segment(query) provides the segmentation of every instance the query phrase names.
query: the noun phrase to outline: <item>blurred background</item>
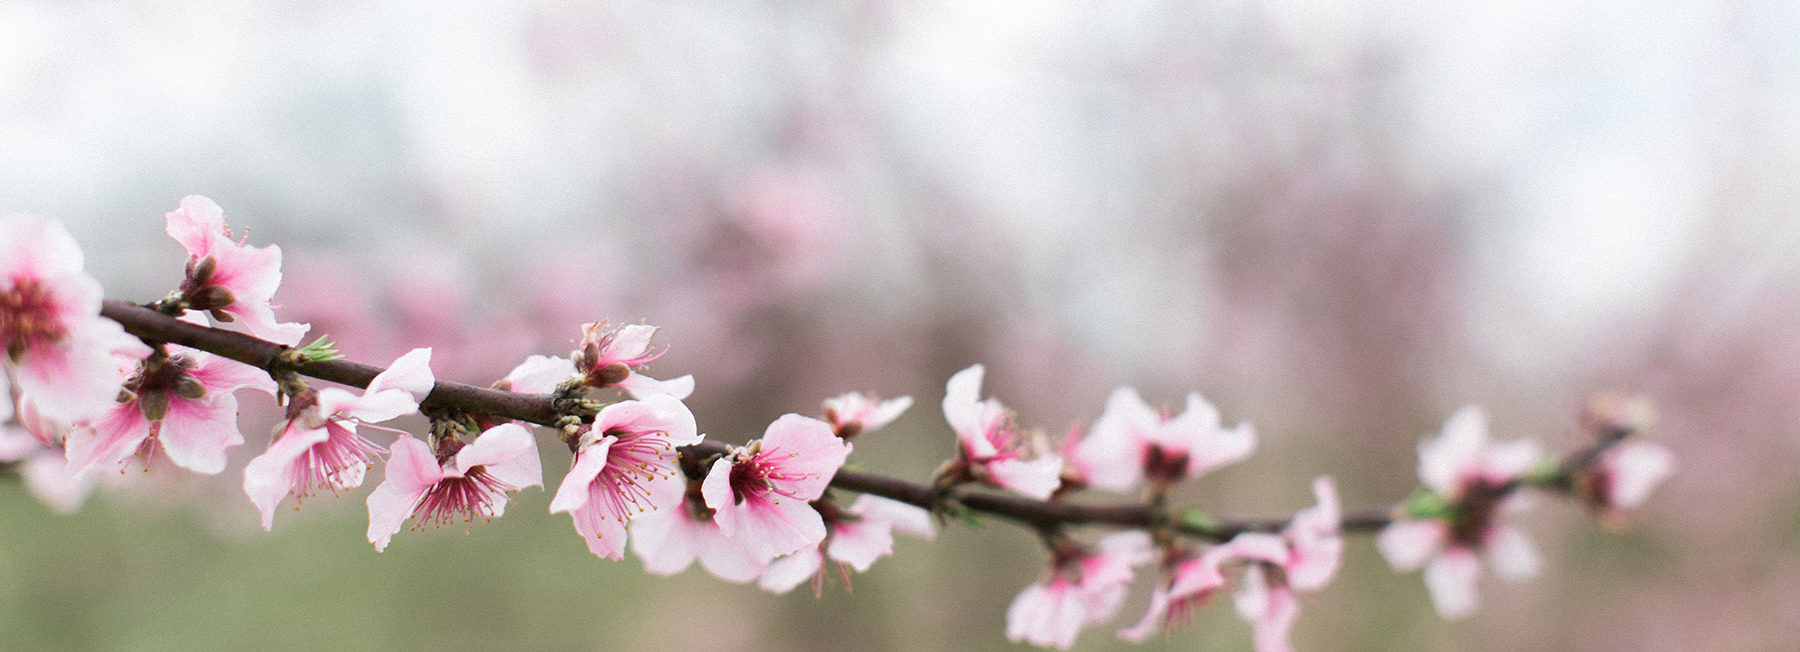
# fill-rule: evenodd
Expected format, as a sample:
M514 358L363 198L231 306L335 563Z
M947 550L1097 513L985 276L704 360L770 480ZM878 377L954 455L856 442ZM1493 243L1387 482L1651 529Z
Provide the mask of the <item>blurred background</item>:
M279 315L333 336L353 359L383 364L411 346L433 346L439 377L486 384L530 353L566 353L582 321L652 322L669 349L652 376L696 375L692 408L711 437L743 442L782 412L818 413L820 399L854 389L918 400L896 425L858 440L854 464L921 480L954 448L937 406L947 376L975 361L988 364L988 390L1052 436L1098 416L1107 392L1124 383L1169 406L1194 389L1261 433L1257 455L1193 483L1185 497L1220 514L1281 515L1310 504L1309 479L1333 474L1350 509L1394 502L1415 486L1413 447L1460 404L1483 404L1500 438L1531 436L1560 451L1579 446L1573 419L1590 393L1609 388L1651 396L1680 469L1624 532L1605 532L1578 506L1546 499L1525 522L1547 560L1544 576L1520 586L1484 581L1482 611L1467 623L1440 622L1417 574L1391 574L1366 537L1353 539L1341 578L1306 602L1294 637L1298 649L1789 650L1800 622L1800 300L1800 223L1792 218L1800 144L1800 7L1782 2L1241 2L725 3L216 2L173 9L153 2L13 1L0 4L0 209L62 219L111 297L148 302L179 284L183 258L161 219L187 193L213 197L255 244L279 243L285 256ZM75 515L53 515L11 478L0 484L0 636L16 649L1005 649L1005 606L1045 565L1034 535L1008 524L948 528L934 544L905 539L848 593L772 595L692 571L670 579L592 557L539 490L521 492L504 520L399 536L384 555L368 548L362 494L312 499L265 535L241 489L241 463L263 447L273 413L246 407L235 467L216 478L155 472L100 493ZM1148 649L1248 650L1250 630L1223 600ZM1089 628L1079 648L1123 648L1110 631L1136 621L1149 587L1141 582L1116 625ZM559 479L567 456L546 445L546 481Z

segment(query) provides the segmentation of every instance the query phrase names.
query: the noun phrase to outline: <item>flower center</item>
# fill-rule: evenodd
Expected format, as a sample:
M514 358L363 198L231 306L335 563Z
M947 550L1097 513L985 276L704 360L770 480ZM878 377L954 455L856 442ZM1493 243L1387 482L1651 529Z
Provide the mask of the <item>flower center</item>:
M67 329L56 309L52 294L37 279L26 277L15 277L11 289L0 293L0 341L5 343L9 357L15 361L28 349L42 342L59 340L66 335Z
M385 450L335 422L328 422L324 426L328 435L327 439L310 447L293 461L292 476L295 480L292 491L297 500L313 494L315 490L328 490L335 496L339 489L360 486L364 474L371 463Z
M427 523L437 527L460 520L470 524L478 515L485 520L496 513L496 504L506 501L506 492L517 488L492 476L481 466L474 466L461 477L445 478L427 490L416 508L413 529L422 530Z
M760 442L748 455L732 466L729 478L737 504L753 498L778 503L781 496L802 500L804 499L786 486L790 483L797 482L812 477L811 473L793 473L786 470L786 462L798 453L783 453L778 448L760 449Z
M601 506L607 517L614 517L623 522L635 514L653 509L648 484L658 479L669 479L676 471L670 462L675 456L674 448L663 438L648 436L666 434L659 432L609 432L608 436L619 437L609 446L607 462L595 481L595 487L605 490L592 492L592 496L602 500Z

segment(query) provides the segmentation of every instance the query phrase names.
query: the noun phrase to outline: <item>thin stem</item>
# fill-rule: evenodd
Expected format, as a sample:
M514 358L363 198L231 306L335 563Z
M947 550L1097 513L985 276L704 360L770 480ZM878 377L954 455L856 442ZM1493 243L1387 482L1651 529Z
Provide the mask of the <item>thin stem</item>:
M127 332L144 339L172 343L208 352L266 370L281 365L303 375L350 386L365 387L384 368L345 360L292 363L279 359L288 347L241 333L187 323L145 307L114 300L105 300L100 314L121 324ZM1059 500L1041 501L1019 496L969 492L956 497L963 507L1041 529L1083 524L1146 529L1157 525L1152 506L1140 503L1090 504ZM523 394L440 380L421 404L421 409L491 415L557 428L562 426L553 395ZM935 498L929 485L877 474L839 469L830 485L835 488L880 496L931 510ZM1288 517L1241 519L1219 519L1217 526L1204 528L1177 522L1169 525L1177 534L1223 542L1243 532L1274 532L1287 525ZM1630 433L1609 433L1598 442L1565 458L1552 478L1538 485L1550 489L1570 492L1572 476ZM1369 533L1391 524L1397 508L1391 506L1346 513L1341 521L1344 532ZM726 443L709 440L681 449L684 459L722 454L730 448ZM1499 488L1503 495L1526 487L1523 481L1514 481Z

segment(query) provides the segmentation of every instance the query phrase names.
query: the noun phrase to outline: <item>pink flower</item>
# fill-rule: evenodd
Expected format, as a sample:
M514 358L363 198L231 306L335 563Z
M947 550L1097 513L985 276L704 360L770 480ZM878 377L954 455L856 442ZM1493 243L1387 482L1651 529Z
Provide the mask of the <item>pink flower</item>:
M959 461L975 479L1043 500L1049 498L1059 486L1062 460L1060 455L1053 453L1034 455L1028 442L1016 429L1007 410L994 397L982 401L979 396L985 367L976 364L954 375L948 380L942 406L946 419L960 439Z
M1054 552L1049 579L1027 586L1012 602L1007 612L1007 638L1013 642L1025 641L1035 645L1067 649L1072 646L1082 627L1110 619L1117 613L1133 575L1132 569L1155 559L1149 535L1139 530L1112 534L1101 539L1096 550L1091 551L1072 545Z
M568 359L541 355L532 355L511 370L504 379L494 384L497 388L517 393L532 394L550 394L563 382L579 377L572 362Z
M641 401L626 401L605 406L595 417L592 427L570 445L576 449L572 467L563 480L548 510L552 513L570 513L575 528L595 556L617 560L622 558L627 536L627 524L635 515L676 505L672 495L678 493L682 485L676 449L701 442L692 414L681 401L667 395L653 395ZM670 485L674 492L656 485Z
M1186 411L1174 417L1159 413L1129 387L1120 387L1112 393L1101 416L1080 443L1079 456L1086 461L1088 482L1097 487L1117 491L1129 491L1148 479L1154 486L1167 487L1185 478L1196 477L1218 467L1244 459L1255 449L1255 434L1247 422L1231 429L1221 429L1219 411L1196 393L1188 394Z
M422 529L425 523L441 525L459 520L470 522L476 517L489 518L503 516L508 494L529 486L541 486L541 467L535 440L528 429L517 423L505 423L488 429L468 445L453 437L442 438L435 453L423 442L408 435L401 435L392 446L384 481L366 498L371 518L367 536L378 552L384 550L409 516L414 517L414 529Z
M1575 486L1582 497L1600 516L1607 524L1617 525L1623 523L1628 512L1641 506L1652 490L1674 471L1674 455L1665 447L1656 443L1638 440L1628 440L1615 445L1601 454L1591 467L1577 474Z
M244 466L244 491L261 513L263 529L270 530L276 507L290 494L298 501L322 489L332 493L360 487L372 462L388 451L358 434L358 425L389 420L418 411L418 403L430 392L436 381L430 367L431 348L419 348L400 357L371 381L360 396L333 386L293 398L289 407L290 417L270 447Z
M78 510L95 486L97 478L92 474L78 474L70 472L63 448L42 443L39 435L29 432L26 426L0 425L0 462L17 463L27 489L33 496L57 513L68 514ZM4 394L4 388L0 386L0 394Z
M70 430L67 447L70 471L82 473L99 464L119 464L139 452L150 455L160 448L175 465L198 473L215 474L225 470L227 449L244 442L237 424L237 401L233 393L243 387L274 394L275 386L265 371L195 350L172 354L155 353L141 362L138 369L125 381L122 399L111 410Z
M1147 612L1137 624L1117 632L1121 639L1134 642L1142 642L1154 634L1174 626L1191 622L1193 610L1208 603L1227 583L1220 566L1230 557L1233 550L1225 545L1218 545L1197 556L1189 554L1171 563L1171 568L1165 569L1165 576L1153 590Z
M653 326L633 324L602 332L605 322L583 324L583 338L571 356L576 372L585 376L588 385L594 387L621 387L637 399L658 394L667 394L679 399L686 399L693 392L693 380L690 375L664 381L646 377L635 369L661 356L663 351L650 351L650 339L658 329Z
M683 571L697 560L710 573L723 580L736 583L747 582L763 574L770 560L762 558L736 538L726 535L714 518L715 510L707 507L701 492L701 481L689 482L685 490L681 486L653 485L652 489L671 493L651 497L652 503L676 505L674 509L660 509L639 514L630 523L630 546L649 572L661 575L670 575Z
M1336 573L1341 561L1343 546L1340 529L1340 512L1335 489L1329 478L1322 477L1315 480L1313 489L1319 504L1298 513L1281 535L1253 533L1240 534L1227 544L1234 551L1227 556L1250 562L1245 572L1243 585L1236 597L1236 606L1240 615L1253 624L1257 652L1285 652L1291 650L1290 633L1299 609L1297 593L1321 590Z
M1451 415L1438 439L1422 441L1419 446L1419 474L1425 485L1449 504L1444 516L1398 518L1378 535L1377 547L1395 570L1408 571L1425 566L1424 578L1437 611L1447 620L1469 617L1478 605L1476 587L1481 573L1476 553L1485 551L1497 574L1508 580L1520 580L1536 574L1540 563L1532 545L1519 531L1498 521L1500 513L1520 510L1526 505L1512 485L1538 462L1540 453L1533 442L1522 440L1489 445L1484 414L1471 405Z
M882 401L871 395L853 392L824 400L824 417L840 438L851 439L864 432L876 430L890 423L912 405L910 395Z
M277 323L270 302L281 281L281 252L278 246L252 247L241 241L233 241L221 208L209 198L196 195L183 198L176 209L165 214L166 232L189 253L186 276L180 291L191 309L208 312L216 322L240 322L251 335L290 346L297 345L309 328L307 324Z
M766 430L763 437L715 461L701 487L704 499L722 533L739 543L764 562L817 543L827 535L822 518L808 503L820 497L851 450L851 445L839 439L825 422L789 413L777 419Z
M5 344L4 368L14 374L17 390L33 400L46 417L64 424L99 415L114 407L121 372L113 355L123 352L142 357L149 350L114 322L99 316L102 294L99 283L82 271L84 257L72 237L57 223L27 216L10 216L0 221L0 344Z
M828 535L819 543L773 561L759 579L759 587L777 593L785 593L811 578L816 596L821 592L826 558L837 561L840 575L848 587L848 568L865 573L875 560L892 553L894 530L931 540L935 534L928 511L912 505L864 493L847 510L837 507L835 502L826 500L815 503L826 523Z

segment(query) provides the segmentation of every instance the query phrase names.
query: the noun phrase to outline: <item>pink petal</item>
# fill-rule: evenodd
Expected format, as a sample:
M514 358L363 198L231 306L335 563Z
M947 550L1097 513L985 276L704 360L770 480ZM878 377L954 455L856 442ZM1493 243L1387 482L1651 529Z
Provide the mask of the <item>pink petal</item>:
M711 525L692 521L685 506L678 505L673 507L643 514L633 519L629 527L630 547L643 563L647 571L660 575L669 575L682 571L692 564L698 555L700 531Z
M365 395L373 395L389 389L395 389L403 391L409 395L415 403L422 402L431 391L435 383L435 378L429 366L432 352L432 348L415 348L398 358L385 370L375 376L365 390Z
M549 506L549 513L568 513L582 508L587 505L590 497L589 485L592 484L606 466L608 461L607 453L617 438L608 436L598 439L584 447L576 454L570 471L566 474Z
M865 572L875 560L892 553L893 539L889 523L870 520L859 522L837 524L833 529L828 549L830 557L849 565L859 572Z
M978 398L984 373L984 366L975 364L953 375L946 383L946 394L941 404L946 420L972 454L978 457L992 456L997 452L983 434L987 408Z
M987 466L988 471L999 486L1039 500L1047 500L1061 484L1060 474L1063 464L1060 454L1048 454L1032 460L1010 459L997 461Z
M61 451L56 449L45 449L25 462L22 473L28 491L53 511L60 514L69 514L78 510L96 484L96 477L92 474L74 474L69 471L69 467Z
M1256 441L1254 429L1247 423L1240 423L1237 427L1230 429L1220 429L1212 431L1211 435L1196 443L1189 452L1189 460L1187 471L1188 477L1196 477L1216 468L1245 459L1254 452Z
M476 466L483 466L489 475L518 489L530 486L542 487L542 468L535 440L528 429L516 422L509 422L488 429L457 453L454 464L458 474L465 473Z
M1288 560L1288 544L1281 536L1262 532L1245 532L1237 535L1228 542L1215 549L1224 551L1225 559L1232 560L1246 560L1257 561L1277 566L1284 566Z
M1007 640L1017 642L1022 640L1038 646L1052 646L1062 649L1070 648L1087 620L1082 603L1076 599L1070 587L1063 585L1032 584L1024 589L1012 602L1007 611Z
M628 324L621 327L614 333L614 338L602 356L616 360L629 360L640 356L649 350L651 338L658 331L658 327L642 324Z
M1381 531L1376 542L1378 549L1393 569L1403 572L1417 569L1446 544L1450 533L1447 524L1439 520L1400 519L1393 522Z
M505 378L512 392L530 394L547 394L553 392L557 386L575 376L576 372L573 363L569 359L537 355L533 355L514 368Z
M222 208L209 198L197 195L181 198L177 209L165 214L166 232L192 256L203 257L212 253L213 243L224 238L224 216Z
M188 373L205 387L208 393L231 393L243 388L248 388L273 396L276 391L276 385L267 371L226 358L195 350L183 348L180 354L195 361L195 366Z
M672 396L660 395L634 401L624 401L608 405L595 416L593 430L603 434L617 429L632 433L661 432L661 437L671 448L698 444L703 438L697 431L693 414L681 401Z
M1236 598L1236 604L1239 614L1252 623L1254 630L1254 643L1256 652L1291 652L1290 632L1298 614L1299 603L1294 592L1285 586L1271 586L1265 577L1263 567L1252 566L1246 570L1244 584Z
M616 561L621 560L625 549L628 531L625 523L615 518L607 518L596 509L575 509L571 513L574 529L582 537L591 553L598 557Z
M1520 581L1536 576L1541 568L1541 563L1533 545L1518 529L1507 526L1494 526L1484 544L1484 549L1495 570L1496 575L1507 581Z
M314 445L327 441L329 434L324 428L302 429L290 426L261 454L245 465L243 487L246 494L259 511L265 531L270 531L275 510L292 491L295 480L292 476L293 467L298 458Z
M118 405L98 419L71 429L66 445L70 473L79 475L88 472L98 465L116 465L134 454L139 445L149 436L150 425L136 402Z
M798 477L787 484L786 488L790 494L802 500L813 500L819 497L845 461L852 448L850 444L837 437L830 425L819 420L790 413L782 416L768 426L762 438L762 447L766 455L770 450L783 457L782 470L785 475Z
M444 477L443 471L425 443L404 433L391 446L384 481L365 499L371 516L367 536L378 552L383 551L391 539L400 529L426 491Z
M691 395L694 390L694 379L690 374L667 380L657 380L636 372L633 372L617 385L634 398L642 399L663 394L678 399L685 399Z
M781 594L786 593L815 576L823 566L823 557L817 546L803 549L774 561L767 566L758 582L758 586L766 591ZM832 548L838 547L835 538Z
M861 515L868 520L877 520L891 524L895 530L928 540L934 539L935 533L931 517L927 510L905 503L864 493L850 507L851 512Z
M243 443L243 438L237 424L237 401L231 393L194 400L172 397L168 411L160 426L157 437L170 460L179 466L202 474L216 474L224 470L227 460L226 449Z
M717 528L708 528L702 531L699 542L699 561L708 572L722 580L735 583L743 583L753 580L767 570L768 559L758 555L740 540L725 535Z
M134 342L117 323L97 317L89 317L67 325L71 331L63 340L52 345L30 349L18 364L16 380L18 390L31 399L43 416L61 423L72 423L101 414L113 407L123 376L119 364L113 359L113 351Z
M1535 467L1542 458L1541 450L1534 440L1518 439L1489 446L1482 456L1480 467L1482 475L1491 481L1504 482L1524 475Z
M746 501L741 504L719 510L719 513L736 512L736 531L723 528L725 534L754 557L765 560L788 554L823 540L827 532L821 517L807 502L796 500Z
M1642 505L1652 490L1675 470L1674 455L1666 448L1653 442L1631 441L1619 445L1611 455L1612 468L1610 474L1612 485L1609 495L1614 506L1624 509L1634 509Z
M1471 405L1461 408L1447 420L1439 436L1435 439L1421 441L1419 445L1419 475L1425 486L1442 494L1451 495L1457 490L1460 476L1475 469L1487 439L1486 417L1479 407Z
M1460 620L1472 615L1478 606L1477 584L1480 576L1480 566L1475 554L1466 548L1455 547L1434 558L1425 566L1424 579L1434 606L1441 617L1448 620Z

